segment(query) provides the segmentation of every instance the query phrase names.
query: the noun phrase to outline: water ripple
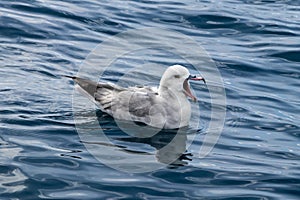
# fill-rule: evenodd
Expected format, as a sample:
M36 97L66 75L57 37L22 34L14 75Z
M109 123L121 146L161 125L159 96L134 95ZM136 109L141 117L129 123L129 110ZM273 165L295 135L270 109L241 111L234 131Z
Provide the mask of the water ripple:
M299 16L300 6L299 1L285 0L254 0L198 1L188 0L184 2L145 0L133 1L78 1L70 0L64 1L23 0L19 1L1 1L0 6L0 64L0 93L2 97L0 101L0 196L4 199L160 199L173 197L183 199L298 199L300 178L299 167L299 126L299 85L299 43L300 27ZM216 63L224 80L227 97L227 116L222 136L209 156L203 159L197 158L207 128L211 110L210 96L204 86L192 85L196 95L200 97L201 119L201 129L192 144L177 163L153 172L138 174L128 174L111 169L98 161L85 149L84 143L77 134L72 111L72 82L60 77L65 74L76 74L82 61L95 46L111 36L126 30L146 27L160 27L174 30L187 35L204 47ZM152 140L125 136L110 117L98 111L98 121L111 139L114 150L137 155L148 155L150 151L157 151L172 137L157 137ZM103 80L115 81L133 66L148 63L149 69L176 63L190 66L190 64L170 52L152 50L125 55L112 63L113 68L104 75ZM132 85L139 81L145 81L152 84L158 82L158 76L146 71L133 73L124 78L124 84ZM82 113L82 123L86 123L89 110ZM95 127L89 127L93 132Z

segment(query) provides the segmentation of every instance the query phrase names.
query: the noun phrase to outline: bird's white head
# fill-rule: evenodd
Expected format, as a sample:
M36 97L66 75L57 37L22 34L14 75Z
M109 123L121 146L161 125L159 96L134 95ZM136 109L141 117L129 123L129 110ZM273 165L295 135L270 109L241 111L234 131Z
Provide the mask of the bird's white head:
M205 83L205 79L201 77L191 76L188 70L188 69L183 66L179 65L174 65L169 67L168 67L164 73L160 81L159 91L162 92L165 90L169 90L173 92L181 92L192 99L192 100L196 101L197 99L191 92L190 87L188 81L191 80L203 80Z

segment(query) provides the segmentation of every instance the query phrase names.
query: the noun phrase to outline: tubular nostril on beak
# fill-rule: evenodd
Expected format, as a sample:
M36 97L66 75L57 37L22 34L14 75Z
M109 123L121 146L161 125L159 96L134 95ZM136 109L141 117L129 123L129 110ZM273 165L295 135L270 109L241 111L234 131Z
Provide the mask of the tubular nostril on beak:
M201 81L203 81L206 85L206 80L202 77L198 77L193 75L188 75L190 76L186 79L188 80Z
M193 78L197 78L196 77L195 75L189 75L189 77L187 79L189 80Z

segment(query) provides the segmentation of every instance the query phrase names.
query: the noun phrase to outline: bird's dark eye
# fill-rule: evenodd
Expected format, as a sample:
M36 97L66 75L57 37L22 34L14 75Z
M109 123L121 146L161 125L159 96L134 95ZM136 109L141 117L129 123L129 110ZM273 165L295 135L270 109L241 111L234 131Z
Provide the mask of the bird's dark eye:
M180 78L180 75L174 75L175 78Z

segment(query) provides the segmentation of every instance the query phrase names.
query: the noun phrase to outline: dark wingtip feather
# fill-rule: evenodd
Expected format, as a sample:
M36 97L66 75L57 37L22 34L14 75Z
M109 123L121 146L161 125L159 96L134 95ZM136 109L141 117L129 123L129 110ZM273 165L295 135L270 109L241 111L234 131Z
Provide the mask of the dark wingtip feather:
M61 76L65 77L73 79L76 79L78 77L67 75L63 75Z

